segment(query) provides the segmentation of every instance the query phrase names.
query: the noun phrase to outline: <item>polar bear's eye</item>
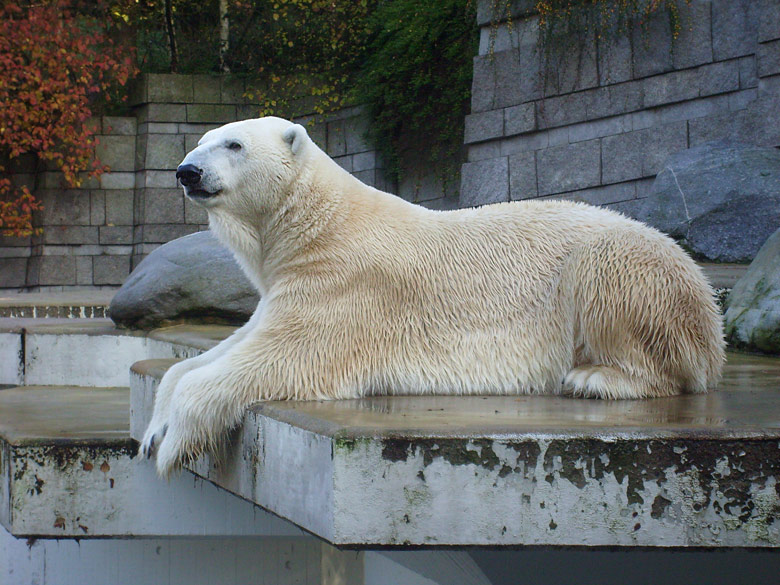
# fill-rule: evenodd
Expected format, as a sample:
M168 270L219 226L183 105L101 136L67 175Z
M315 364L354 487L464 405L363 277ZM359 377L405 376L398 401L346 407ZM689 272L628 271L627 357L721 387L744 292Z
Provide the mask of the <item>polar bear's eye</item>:
M240 143L236 142L231 142L227 145L229 149L236 151L241 150L242 147Z

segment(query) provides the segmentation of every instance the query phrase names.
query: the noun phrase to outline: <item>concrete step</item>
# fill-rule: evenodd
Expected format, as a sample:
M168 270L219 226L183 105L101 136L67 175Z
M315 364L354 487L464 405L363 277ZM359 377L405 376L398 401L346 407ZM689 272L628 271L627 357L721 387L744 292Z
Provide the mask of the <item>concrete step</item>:
M0 318L0 385L58 385L65 384L88 387L115 386L128 386L129 368L135 361L157 357L189 358L210 348L232 333L234 327L220 326L180 325L147 332L117 329L109 319L60 319Z
M82 388L70 386L30 386L0 390L0 524L14 536L35 538L161 536L269 536L300 537L304 534L292 525L222 491L210 484L187 477L174 478L170 483L159 481L148 464L138 464L137 444L129 435L129 388Z
M544 396L496 397L374 397L360 400L258 403L247 412L226 464L219 468L205 457L188 467L193 473L289 520L335 545L357 547L413 545L436 546L513 546L776 547L780 545L780 498L776 489L780 479L780 360L731 353L720 389L712 394L637 401L593 401ZM171 362L147 361L134 364L131 382L131 434L139 440L150 417L157 383Z
M103 318L108 317L108 308L116 290L80 290L74 291L35 293L13 293L6 291L0 292L0 317L9 318Z
M698 263L710 282L715 289L731 289L736 283L745 273L750 266L745 264L710 263Z

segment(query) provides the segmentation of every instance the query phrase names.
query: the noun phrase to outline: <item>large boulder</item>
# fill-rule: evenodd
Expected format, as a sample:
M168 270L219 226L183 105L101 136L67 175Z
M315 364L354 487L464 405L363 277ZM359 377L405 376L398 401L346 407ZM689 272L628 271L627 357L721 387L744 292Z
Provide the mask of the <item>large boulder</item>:
M153 251L134 270L112 300L109 315L118 326L133 328L151 328L177 321L185 320L238 323L247 320L256 307L260 297L238 265L231 252L221 245L210 232L206 231L186 236L170 242Z
M777 149L714 141L672 155L656 178L649 197L645 200L634 215L676 239L698 259L719 262L748 262L753 259L762 245L780 224L780 153Z
M727 301L728 308L725 314L726 335L731 344L739 348L775 354L780 354L780 230L777 230L762 247L746 273L735 285Z

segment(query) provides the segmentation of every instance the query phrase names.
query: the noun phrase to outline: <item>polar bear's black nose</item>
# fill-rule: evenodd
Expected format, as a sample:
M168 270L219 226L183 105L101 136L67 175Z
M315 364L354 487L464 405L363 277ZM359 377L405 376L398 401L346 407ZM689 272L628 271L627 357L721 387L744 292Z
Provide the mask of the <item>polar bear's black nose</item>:
M199 168L192 164L184 164L177 167L176 178L180 180L181 184L185 186L193 186L200 182L203 171Z

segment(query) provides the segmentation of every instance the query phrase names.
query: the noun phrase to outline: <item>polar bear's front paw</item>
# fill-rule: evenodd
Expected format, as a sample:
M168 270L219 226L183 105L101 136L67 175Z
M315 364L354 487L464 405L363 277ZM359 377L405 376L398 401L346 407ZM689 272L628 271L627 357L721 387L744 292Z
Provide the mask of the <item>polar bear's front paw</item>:
M185 453L180 443L173 439L172 435L167 435L158 448L156 458L156 469L159 476L164 479L168 479L174 474L181 470Z
M168 424L155 424L153 420L147 429L141 443L141 452L143 457L147 459L151 458L155 451L160 445L166 435L168 428Z

